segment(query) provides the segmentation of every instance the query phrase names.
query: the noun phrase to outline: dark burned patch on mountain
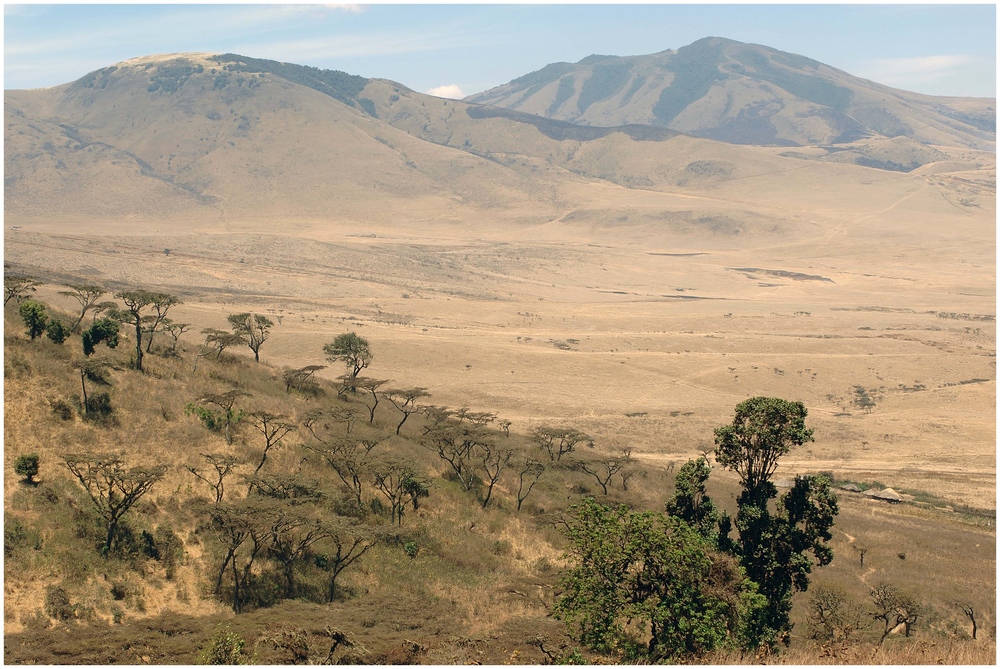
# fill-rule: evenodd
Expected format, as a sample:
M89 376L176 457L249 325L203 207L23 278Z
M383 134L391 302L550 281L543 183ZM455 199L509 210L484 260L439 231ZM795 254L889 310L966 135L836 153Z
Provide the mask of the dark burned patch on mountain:
M616 132L624 133L636 141L665 141L681 133L664 128L633 124L629 125L610 127L582 126L562 121L558 121L498 107L471 104L467 110L468 115L474 119L502 118L513 121L533 125L542 133L548 137L557 140L590 141L602 138Z
M302 85L327 95L350 106L367 110L367 106L362 104L356 97L369 82L367 78L334 70L325 70L314 67L298 65L270 60L253 58L228 53L210 58L224 67L225 71L272 74L296 84Z

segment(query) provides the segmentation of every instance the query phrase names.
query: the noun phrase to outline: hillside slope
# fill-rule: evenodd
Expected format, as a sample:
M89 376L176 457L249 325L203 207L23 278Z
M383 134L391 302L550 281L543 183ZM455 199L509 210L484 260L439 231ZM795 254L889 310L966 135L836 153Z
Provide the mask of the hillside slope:
M711 36L679 49L641 56L623 57L592 55L574 64L556 62L504 85L466 98L471 102L493 105L579 124L598 126L640 124L662 127L701 137L742 144L795 145L846 143L875 136L911 138L919 143L990 150L995 146L995 100L935 97L902 91L864 80L811 59L761 46Z

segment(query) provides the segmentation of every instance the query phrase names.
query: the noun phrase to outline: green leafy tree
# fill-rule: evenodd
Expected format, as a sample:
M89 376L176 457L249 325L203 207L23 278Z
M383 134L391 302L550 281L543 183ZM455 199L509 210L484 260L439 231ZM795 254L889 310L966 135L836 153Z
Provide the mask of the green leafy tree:
M101 318L95 319L91 327L84 331L81 337L84 355L89 356L93 354L97 345L103 341L108 348L116 348L119 341L119 336L120 322L112 318Z
M18 456L15 460L14 465L14 470L18 475L23 476L26 483L31 484L35 483L34 477L38 475L39 469L39 455L35 453Z
M801 402L790 402L777 398L755 397L738 404L733 423L716 429L716 458L720 465L737 473L744 488L737 500L738 510L735 523L740 538L733 548L747 573L770 603L755 624L761 638L772 638L788 644L791 625L789 618L793 590L806 591L813 566L830 564L834 553L827 543L832 537L830 530L839 509L827 477L798 477L792 489L776 502L773 514L768 503L777 497L777 489L771 480L780 457L788 453L790 449L812 439L812 431L804 426L807 411Z
M32 340L42 335L45 331L48 321L45 307L40 303L33 300L25 300L19 304L19 313L23 321L29 335Z
M243 419L245 412L236 408L235 404L240 398L251 396L242 390L235 389L224 393L207 395L186 406L185 413L189 415L195 414L210 431L222 431L228 444L232 444L232 434L234 429Z
M259 350L267 339L274 324L270 319L262 315L245 312L244 313L232 314L227 317L234 334L241 336L247 345L254 352L255 361L259 362Z
M574 564L560 583L564 591L554 607L555 615L568 623L578 641L594 651L618 655L629 661L660 661L696 656L720 648L745 648L753 646L754 640L748 634L747 623L767 602L733 559L712 549L711 545L695 530L679 519L654 512L633 512L623 505L616 507L602 505L589 498L574 509L576 515L564 530L570 542L567 557Z
M54 319L48 322L46 334L50 340L57 344L62 344L70 335L70 331L60 320Z
M369 343L366 339L353 332L338 335L333 342L324 345L324 351L329 362L342 362L349 371L351 379L356 379L360 372L369 366L373 358Z
M696 530L705 538L713 541L717 539L720 514L711 498L706 493L705 484L711 473L711 466L703 455L696 460L690 460L680 469L675 479L675 493L666 503L667 513L680 519Z

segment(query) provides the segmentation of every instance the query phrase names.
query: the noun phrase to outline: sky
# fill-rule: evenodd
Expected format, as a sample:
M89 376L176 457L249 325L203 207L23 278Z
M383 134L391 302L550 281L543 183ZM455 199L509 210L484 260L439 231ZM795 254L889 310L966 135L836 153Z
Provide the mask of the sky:
M861 77L901 89L934 95L996 97L996 4L765 5L749 4L526 4L511 5L465 4L340 5L244 4L61 4L8 4L4 6L4 89L48 87L72 81L89 72L126 59L152 54L188 52L230 52L396 81L416 91L459 98L497 86L554 62L575 62L591 54L627 56L677 49L706 36L726 37L806 56Z

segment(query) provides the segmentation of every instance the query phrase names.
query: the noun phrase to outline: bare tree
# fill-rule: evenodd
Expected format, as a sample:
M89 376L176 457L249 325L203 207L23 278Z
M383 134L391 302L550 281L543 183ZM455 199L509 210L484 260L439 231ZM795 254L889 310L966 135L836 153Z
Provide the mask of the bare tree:
M26 298L28 292L34 292L36 287L42 283L34 278L29 276L4 274L4 306L12 299L19 303Z
M874 620L882 622L884 629L878 643L879 647L892 631L901 625L904 627L904 636L909 637L913 628L923 611L923 607L911 595L901 592L894 586L882 582L870 591L870 596L873 607L872 616Z
M846 594L841 590L817 585L814 589L810 589L811 595L807 603L808 620L811 630L810 637L822 641L843 643L849 641L854 634L865 627L865 613L863 607L849 600Z
M966 604L958 603L957 605L961 608L964 614L969 618L972 625L972 639L977 639L977 624L975 610L971 604Z
M97 510L108 526L106 539L101 551L106 555L113 550L122 518L165 474L166 466L126 468L123 454L105 454L83 453L63 455L63 459L67 468L79 481L89 495Z
M519 464L518 469L517 511L519 512L523 503L526 499L537 482L545 471L545 466L541 462L529 457L525 457ZM526 480L528 483L526 488L525 486Z
M250 595L255 577L254 564L269 544L271 537L267 507L257 502L243 502L238 504L224 503L216 505L209 511L215 529L225 554L216 579L215 592L220 593L227 567L231 567L231 572L233 587L233 611L240 614L250 602Z
M253 473L258 473L263 466L272 448L280 444L281 440L290 433L296 430L297 426L293 423L288 421L287 416L259 410L246 413L249 424L262 434L265 440L262 456Z
M93 284L84 284L80 285L68 285L69 291L60 291L59 294L71 297L77 301L81 307L81 313L75 324L71 327L71 331L75 333L79 331L82 322L87 312L95 307L99 298L107 292L105 288L99 285Z
M482 469L485 475L483 479L487 488L482 503L484 510L488 506L495 486L501 475L508 465L514 453L511 448L500 446L490 440L482 440L478 445L479 459L482 463Z
M234 456L222 454L202 454L202 456L215 471L215 482L203 476L199 470L188 465L187 469L195 476L209 484L213 489L216 495L215 502L217 505L223 501L224 493L224 479L232 472L238 461Z
M336 521L327 525L329 533L327 550L321 552L317 551L316 564L330 574L330 578L327 596L327 602L333 602L336 598L337 592L336 588L338 576L348 567L355 562L379 542L380 536L370 528L365 527L342 517L337 517Z
M295 597L294 565L308 555L314 544L331 536L330 530L320 521L310 517L290 506L278 507L269 520L271 537L270 556L282 566L282 572L285 579L285 598Z
M578 430L570 428L560 428L548 426L540 426L532 432L531 439L549 454L550 461L560 460L565 455L572 452L577 444L583 441L590 440L590 436Z
M303 444L304 448L320 455L335 471L345 487L353 497L359 509L362 508L362 499L364 484L368 476L368 462L371 451L381 440L373 436L330 435L330 425L327 421L328 413L321 411L316 411L307 415L303 425L316 442Z
M420 399L431 396L426 388L420 387L406 389L390 389L382 392L382 396L395 406L403 415L402 419L396 427L396 435L400 434L401 428L411 414L420 410L416 402Z
M419 443L437 454L450 465L458 481L466 491L471 491L481 480L476 473L474 460L480 444L490 438L489 432L484 425L457 418L450 412L436 407L430 414L435 422L426 429Z
M604 494L608 495L608 486L615 475L632 462L631 453L631 449L624 449L622 455L589 463L585 462L580 462L580 468L594 477L602 488Z

